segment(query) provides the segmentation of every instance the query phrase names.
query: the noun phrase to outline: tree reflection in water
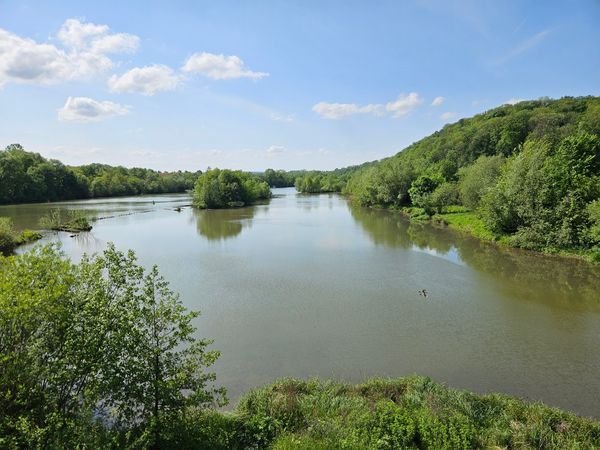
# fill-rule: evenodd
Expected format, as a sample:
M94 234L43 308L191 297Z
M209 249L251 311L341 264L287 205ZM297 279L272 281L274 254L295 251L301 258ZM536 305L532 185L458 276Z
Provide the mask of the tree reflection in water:
M411 223L407 217L398 212L365 208L349 205L351 215L376 245L409 250L414 247L443 256L455 251L461 261L468 266L491 277L498 285L499 290L514 298L543 303L550 306L585 311L600 311L600 266L577 259L546 255L518 249L502 247L450 229L437 227L427 223Z
M251 227L252 221L255 215L257 207L253 206L243 208L225 209L205 210L193 209L193 216L196 221L197 231L200 235L211 241L219 241L233 238L239 235L244 228ZM262 208L266 208L263 204Z

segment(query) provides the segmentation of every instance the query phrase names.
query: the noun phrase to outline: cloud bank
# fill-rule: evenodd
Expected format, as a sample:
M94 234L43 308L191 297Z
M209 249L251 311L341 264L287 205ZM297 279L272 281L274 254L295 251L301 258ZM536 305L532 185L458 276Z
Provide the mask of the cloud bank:
M135 51L139 44L139 37L124 33L111 33L108 26L82 22L76 19L67 19L56 36L61 45L46 43L38 43L31 39L22 37L0 28L0 87L10 82L48 85L75 79L91 77L110 69L115 65L108 55Z

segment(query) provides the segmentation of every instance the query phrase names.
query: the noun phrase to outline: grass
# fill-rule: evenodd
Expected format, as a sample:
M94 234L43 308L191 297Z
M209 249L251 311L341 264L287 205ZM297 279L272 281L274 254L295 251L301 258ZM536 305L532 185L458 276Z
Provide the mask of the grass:
M52 209L49 214L41 218L39 223L41 227L49 230L70 232L71 233L77 233L85 231L90 231L92 227L83 211L75 210L69 210L65 211L58 209Z
M442 214L437 214L431 218L435 222L442 222L448 225L450 228L468 233L480 239L490 241L497 241L501 240L500 238L488 229L482 219L477 216L475 212L457 208L454 211L449 209L444 211Z
M445 208L441 214L436 214L430 218L433 223L444 225L450 228L458 231L467 233L482 240L495 242L501 245L513 247L519 247L509 236L503 235L498 235L489 230L482 219L474 212L462 206L450 206ZM545 254L566 257L582 259L593 262L600 262L600 249L563 249L545 248L538 251Z
M410 220L416 222L425 222L430 220L431 218L427 212L422 208L412 206L410 207L405 207L401 208L401 212L409 216Z
M470 449L474 448L547 449L577 449L600 448L600 423L539 403L532 403L500 394L478 395L466 391L450 389L425 377L412 376L398 379L374 379L362 384L352 385L332 381L285 379L249 392L241 401L233 413L201 412L186 415L184 424L171 431L177 437L176 448L220 448L325 449Z

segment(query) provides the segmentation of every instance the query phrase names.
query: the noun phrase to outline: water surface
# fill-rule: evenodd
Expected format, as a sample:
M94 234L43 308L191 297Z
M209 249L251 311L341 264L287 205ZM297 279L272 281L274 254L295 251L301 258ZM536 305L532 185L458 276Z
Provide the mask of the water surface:
M44 240L60 240L66 253L76 259L84 252L101 251L111 240L120 249L134 248L144 266L156 263L189 308L200 309L199 336L212 338L223 355L216 365L218 381L227 387L233 404L245 390L280 377L333 377L354 382L373 376L395 377L418 373L455 387L481 392L500 391L568 409L583 415L600 417L600 268L583 262L500 248L448 230L410 223L399 213L352 207L337 195L303 196L290 189L275 189L276 196L267 204L232 210L200 211L187 207L191 200L184 194L66 202L60 207L86 210L91 216L110 217L96 222L93 231L73 238L64 233L50 234ZM18 227L35 227L40 217L57 204L0 206L0 216L10 215ZM417 293L424 288L430 293L426 300Z

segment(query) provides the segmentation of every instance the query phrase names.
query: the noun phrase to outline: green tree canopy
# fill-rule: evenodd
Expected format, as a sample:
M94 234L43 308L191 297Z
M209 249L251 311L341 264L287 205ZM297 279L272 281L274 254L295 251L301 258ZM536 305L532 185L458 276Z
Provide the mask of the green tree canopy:
M194 203L196 207L213 209L239 207L252 204L259 200L267 199L271 197L271 192L268 184L257 177L247 173L225 169L211 169L200 176L196 182L194 192Z
M189 406L201 408L224 402L224 390L211 387L215 375L204 370L218 358L218 352L206 350L211 341L196 339L193 321L198 314L187 312L155 267L147 271L138 265L133 252L123 253L111 246L99 256L85 256L79 264L72 264L55 246L37 247L32 253L0 259L0 431L0 447L31 448L75 448L83 445L92 448L104 448L107 444L96 440L113 437L121 442L116 446L160 447L164 424L181 414ZM114 433L90 433L98 427L103 428L109 422ZM119 434L120 429L131 430L127 435Z

